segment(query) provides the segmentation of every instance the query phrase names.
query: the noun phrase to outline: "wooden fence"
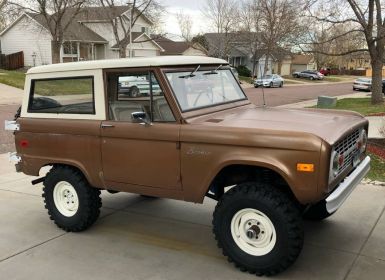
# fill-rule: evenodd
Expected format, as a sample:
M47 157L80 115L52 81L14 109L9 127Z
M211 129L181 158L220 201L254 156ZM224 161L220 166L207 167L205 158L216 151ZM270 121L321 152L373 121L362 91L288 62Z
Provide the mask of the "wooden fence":
M22 51L20 52L19 52L8 55L1 54L0 57L0 68L7 70L14 70L19 69L24 67L24 55Z

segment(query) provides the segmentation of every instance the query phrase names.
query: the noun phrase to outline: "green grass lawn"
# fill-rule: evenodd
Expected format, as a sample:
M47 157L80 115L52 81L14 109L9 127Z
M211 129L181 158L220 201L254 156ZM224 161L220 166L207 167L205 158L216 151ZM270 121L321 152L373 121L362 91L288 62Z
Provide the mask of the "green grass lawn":
M0 70L0 83L4 84L18 88L22 89L24 88L25 74L25 73L18 71L12 71Z
M253 79L251 77L239 76L240 81L251 84L253 84Z
M385 111L385 103L381 105L372 105L371 103L371 99L369 98L344 98L346 99L341 99L337 101L337 103L336 107L331 108L333 109L348 110L355 111L363 115L366 115L380 113L384 113ZM313 108L317 108L317 106L313 106Z
M382 181L380 182L385 182L385 160L378 156L371 153L368 153L371 158L371 168L369 172L366 177L371 180Z

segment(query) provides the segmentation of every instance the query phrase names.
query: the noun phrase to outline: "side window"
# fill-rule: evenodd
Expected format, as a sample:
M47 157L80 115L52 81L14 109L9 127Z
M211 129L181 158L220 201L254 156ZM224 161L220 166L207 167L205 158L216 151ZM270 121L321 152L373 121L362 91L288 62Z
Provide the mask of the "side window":
M28 112L33 113L47 113L86 114L95 114L94 94L93 77L76 77L72 78L65 78L34 80L31 81L31 85L30 98L28 108Z
M147 119L156 122L175 122L175 119L157 79L152 72L144 71L146 72L109 74L108 77L108 84L109 113L110 119L118 121L132 122L131 115L135 112L145 112Z

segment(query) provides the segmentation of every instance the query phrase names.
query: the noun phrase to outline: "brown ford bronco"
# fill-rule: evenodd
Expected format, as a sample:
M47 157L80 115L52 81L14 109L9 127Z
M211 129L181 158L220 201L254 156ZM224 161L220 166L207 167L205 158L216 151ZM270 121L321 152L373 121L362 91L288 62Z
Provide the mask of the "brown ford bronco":
M14 121L6 122L6 128L15 131L16 153L10 155L16 162L17 170L36 177L43 166L53 166L43 178L35 180L31 184L43 182L43 197L49 215L59 227L67 231L82 231L91 226L99 216L101 190L128 192L200 203L207 197L218 201L213 217L213 229L218 245L239 269L260 275L272 275L283 271L294 262L302 249L304 235L301 218L321 220L335 213L369 170L370 158L365 155L368 123L361 115L352 112L305 109L279 109L251 104L240 87L226 61L208 57L157 57L69 63L37 67L29 70L26 77L25 94L20 113Z

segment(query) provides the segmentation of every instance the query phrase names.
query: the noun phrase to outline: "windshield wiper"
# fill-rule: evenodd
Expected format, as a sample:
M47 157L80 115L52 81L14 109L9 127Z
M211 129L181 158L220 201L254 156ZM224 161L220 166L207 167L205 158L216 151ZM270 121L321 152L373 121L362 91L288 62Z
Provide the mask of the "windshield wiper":
M197 76L194 74L199 70L201 66L199 64L191 73L187 75L179 76L179 78L189 78Z
M205 73L203 73L203 75L207 75L218 74L218 72L217 72L222 66L222 64L220 65L215 69Z

